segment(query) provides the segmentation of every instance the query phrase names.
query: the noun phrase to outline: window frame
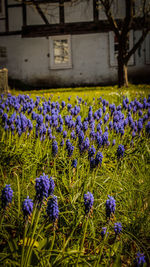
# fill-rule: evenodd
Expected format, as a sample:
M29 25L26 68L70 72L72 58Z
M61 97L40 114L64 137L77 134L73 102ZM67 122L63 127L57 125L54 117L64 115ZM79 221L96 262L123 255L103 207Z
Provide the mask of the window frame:
M150 33L148 33L145 39L145 63L146 65L150 65Z
M7 47L5 46L1 46L0 44L0 60L3 60L7 58Z
M0 18L4 18L5 16L5 9L4 0L0 0L2 4L2 11L0 13Z
M114 49L115 43L115 33L112 31L110 31L109 34L109 63L111 67L117 67L118 65L116 54ZM129 51L133 46L133 30L131 30L129 36ZM134 55L132 55L128 62L128 66L130 66L134 65Z
M49 38L50 46L50 69L67 69L72 68L72 59L71 42L71 36L69 35L60 35L62 36L58 35L60 36L52 36ZM55 63L54 58L55 54L54 56L54 41L57 40L67 40L68 44L68 53L69 59L67 63Z

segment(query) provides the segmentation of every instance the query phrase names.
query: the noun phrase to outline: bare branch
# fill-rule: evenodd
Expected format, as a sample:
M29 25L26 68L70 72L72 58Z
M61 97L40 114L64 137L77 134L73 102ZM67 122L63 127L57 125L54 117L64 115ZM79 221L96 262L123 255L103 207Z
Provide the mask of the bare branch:
M119 28L116 22L116 21L113 16L111 10L111 6L113 2L113 0L111 2L108 0L100 0L100 1L104 8L104 10L109 22L112 27L112 28L116 35L119 40L120 35L119 30Z
M133 48L128 52L126 57L125 58L125 62L127 63L132 55L135 53L138 48L142 43L145 39L149 31L149 29L144 29L141 36L138 41L134 44Z

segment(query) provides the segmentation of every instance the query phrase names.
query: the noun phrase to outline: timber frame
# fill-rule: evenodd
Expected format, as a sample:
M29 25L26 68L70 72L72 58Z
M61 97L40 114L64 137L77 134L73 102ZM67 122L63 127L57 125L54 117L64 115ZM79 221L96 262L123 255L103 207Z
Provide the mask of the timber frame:
M26 0L22 0L22 2L14 4L9 4L8 1L10 0L4 0L5 6L5 14L4 18L0 18L0 19L5 21L5 32L0 32L0 36L16 35L20 35L23 37L40 37L57 35L76 34L98 33L99 32L108 32L112 30L108 20L99 20L98 8L97 4L97 0L93 0L93 21L78 22L70 23L65 23L64 2L70 2L70 0L31 0L33 1ZM45 15L39 5L46 3L59 3L59 23L55 24L50 24ZM15 31L9 31L9 19L8 12L9 8L17 8L22 7L22 29ZM43 25L27 25L27 5L34 5L39 15L43 21ZM142 18L136 18L132 24L132 29L137 30L143 29L143 23ZM120 28L122 24L122 20L115 20ZM148 25L150 25L148 21Z

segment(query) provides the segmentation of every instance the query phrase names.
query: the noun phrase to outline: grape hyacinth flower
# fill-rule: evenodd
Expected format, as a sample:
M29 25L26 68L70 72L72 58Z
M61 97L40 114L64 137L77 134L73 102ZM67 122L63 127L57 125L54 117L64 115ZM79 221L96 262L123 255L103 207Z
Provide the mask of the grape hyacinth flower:
M148 135L149 137L150 135L150 120L145 127L146 132Z
M122 230L122 226L120 222L118 222L114 224L114 229L116 237L118 235L118 233L119 235Z
M55 183L52 177L51 176L49 180L50 184L48 194L48 195L52 195L54 193Z
M57 142L55 139L52 144L52 152L53 156L56 156L58 151L58 147Z
M84 194L84 198L85 212L87 215L91 210L94 202L94 198L92 193L91 192L87 192L87 194Z
M106 216L110 218L113 212L114 215L116 204L116 202L114 198L108 195L108 199L106 201Z
M9 204L12 202L13 192L13 190L12 190L10 185L7 185L3 188L1 196L2 206L4 208L6 208L8 205Z
M48 196L50 185L50 181L48 177L49 176L44 174L44 172L42 177L42 175L38 178L36 178L35 191L36 189L36 199L40 202L44 199L42 198L47 198Z
M100 163L100 167L102 163L103 156L101 152L98 152L95 158L95 164L97 167Z
M72 161L72 165L70 165L74 168L78 167L77 166L77 159L73 159Z
M121 145L118 146L117 152L117 156L118 160L119 158L123 157L125 149L124 150L124 145L119 144Z
M113 146L114 146L116 142L115 138L114 140L113 138L112 145Z
M96 151L95 147L93 145L89 148L88 152L88 156L89 158L93 157Z
M136 266L138 267L142 267L146 261L145 258L144 254L139 252L138 251L136 258Z
M56 196L52 196L54 197L50 198L47 204L47 207L46 211L48 216L50 220L51 221L55 222L58 218L59 214L59 210L58 205L57 198Z
M23 211L24 217L26 217L30 215L31 215L31 214L33 210L33 201L31 198L30 200L28 195L27 197L24 201L22 205L22 209Z
M103 239L105 235L107 230L107 227L102 227L101 236ZM109 233L110 232L107 232L107 236Z

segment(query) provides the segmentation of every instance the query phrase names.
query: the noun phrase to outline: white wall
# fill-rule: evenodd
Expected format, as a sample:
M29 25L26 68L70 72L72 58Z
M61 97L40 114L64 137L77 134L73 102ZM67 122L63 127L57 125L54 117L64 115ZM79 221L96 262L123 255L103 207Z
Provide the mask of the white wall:
M33 84L37 86L43 85L52 86L71 86L72 84L76 85L87 84L111 83L117 79L117 67L110 66L110 52L111 51L109 40L109 33L99 33L95 34L72 35L72 69L56 70L50 69L50 59L49 55L50 51L50 47L49 38L44 37L40 38L21 38L21 36L6 36L0 37L0 47L6 46L7 50L7 58L0 58L0 68L7 67L11 78L21 80L27 83ZM65 22L86 21L92 21L93 11L92 0L87 1L83 0L80 6L72 6L68 3L65 3ZM135 65L129 67L129 73L133 75L138 75L138 73L148 73L150 65L145 65L146 49L147 49L144 42L143 45L139 48L135 54ZM59 19L59 10L57 4L49 4L45 5L41 5L42 9L45 8L46 16L50 23L58 23ZM10 8L9 10L11 30L19 30L21 27L21 9ZM29 5L27 12L27 22L31 24L43 24L43 21L35 9ZM140 35L140 31L134 32L134 43ZM4 21L0 21L0 32L3 26ZM101 20L103 17L101 11L99 11ZM9 0L9 3L12 2L15 0ZM120 4L118 7L118 12L120 9ZM123 16L122 12L119 16Z
M17 36L1 37L0 40L1 40L0 44L7 47L8 58L4 61L0 61L0 67L7 67L9 72L9 76L15 79L19 79L25 82L37 85L46 84L50 86L64 86L74 84L95 84L115 81L117 77L117 67L110 67L109 50L109 37L108 33L101 33L97 34L72 35L72 69L56 70L50 69L50 59L48 55L50 51L49 46L50 46L49 39L45 38L21 38L21 36ZM136 52L135 57L136 65L129 67L129 69L133 74L144 67L148 72L148 65L145 66L145 45L144 43L140 50ZM136 35L140 35L138 31Z

